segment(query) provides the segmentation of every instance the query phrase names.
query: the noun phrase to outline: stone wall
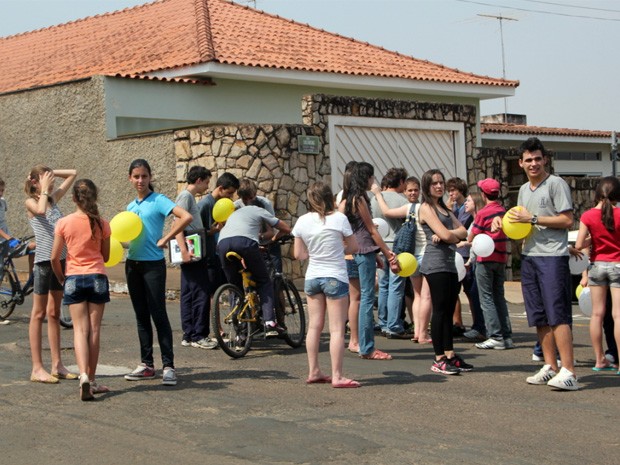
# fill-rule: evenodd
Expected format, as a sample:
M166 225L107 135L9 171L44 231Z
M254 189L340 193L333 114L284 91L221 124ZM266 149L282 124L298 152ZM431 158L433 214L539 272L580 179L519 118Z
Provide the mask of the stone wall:
M472 166L472 155L475 142L476 112L473 106L390 100L316 95L305 96L302 102L302 125L214 125L176 131L174 135L176 165L177 192L185 188L185 179L188 169L195 165L204 166L212 171L214 180L226 170L239 178L246 177L253 179L259 188L259 195L264 195L273 202L278 217L292 224L306 211L306 189L310 183L319 180L330 182L331 170L329 155L328 117L335 115L460 122L465 124L466 137L467 167ZM300 154L297 148L297 135L317 135L320 139L320 152L316 155ZM303 264L291 259L291 247L285 247L283 251L284 261L284 271L299 280L303 277Z

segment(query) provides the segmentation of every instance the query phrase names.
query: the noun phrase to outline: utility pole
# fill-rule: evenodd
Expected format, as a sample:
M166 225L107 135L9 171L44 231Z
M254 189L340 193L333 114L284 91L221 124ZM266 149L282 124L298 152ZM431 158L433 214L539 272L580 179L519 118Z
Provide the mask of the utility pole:
M518 19L509 17L502 16L501 14L497 15L492 15L478 14L478 16L487 18L496 19L499 21L500 29L501 48L502 66L502 78L506 80L505 52L504 46L503 25L503 21L518 21ZM507 99L508 98L504 97L504 122L507 123L507 113L508 115L507 106Z

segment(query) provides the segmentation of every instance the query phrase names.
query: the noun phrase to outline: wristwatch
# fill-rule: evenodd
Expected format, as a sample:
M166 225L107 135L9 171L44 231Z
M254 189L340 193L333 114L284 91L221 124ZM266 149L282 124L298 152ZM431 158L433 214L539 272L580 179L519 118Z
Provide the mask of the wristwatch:
M531 224L534 225L538 224L538 217L537 215L533 215L530 221Z

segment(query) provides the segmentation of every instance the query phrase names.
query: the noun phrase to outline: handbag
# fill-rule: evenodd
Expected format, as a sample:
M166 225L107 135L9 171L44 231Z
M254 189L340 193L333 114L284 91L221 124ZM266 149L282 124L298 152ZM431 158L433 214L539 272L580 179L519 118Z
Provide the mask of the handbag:
M417 222L416 213L416 204L412 204L410 207L409 212L404 223L395 235L393 246L393 252L398 255L399 254L405 252L409 253L413 255L415 251L416 241Z

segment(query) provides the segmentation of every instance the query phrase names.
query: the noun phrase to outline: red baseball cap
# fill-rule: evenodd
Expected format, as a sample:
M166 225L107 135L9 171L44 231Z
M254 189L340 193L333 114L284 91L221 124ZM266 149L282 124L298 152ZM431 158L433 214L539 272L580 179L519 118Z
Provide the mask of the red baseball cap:
M490 178L488 178L478 181L477 185L481 191L488 195L498 195L500 191L500 183L494 179Z

